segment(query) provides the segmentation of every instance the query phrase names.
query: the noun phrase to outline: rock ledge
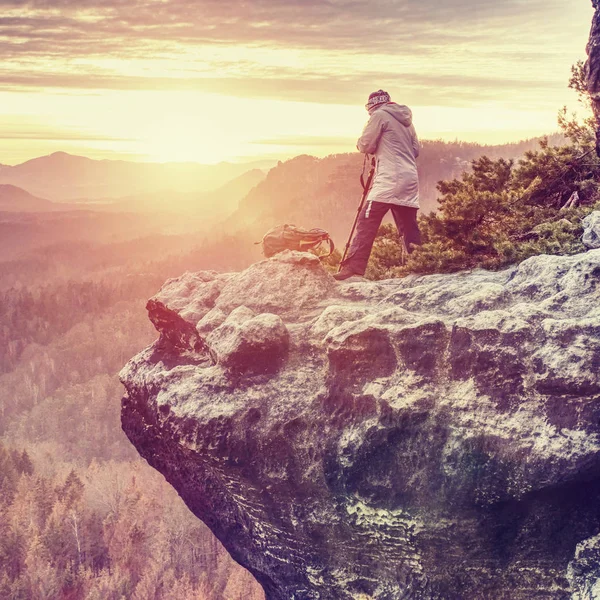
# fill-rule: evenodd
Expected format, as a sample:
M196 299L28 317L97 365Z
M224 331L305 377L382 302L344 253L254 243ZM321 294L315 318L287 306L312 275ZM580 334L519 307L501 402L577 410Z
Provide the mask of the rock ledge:
M122 427L143 457L169 480L195 514L208 525L236 560L249 569L263 586L267 600L532 599L598 598L600 569L597 563L600 515L600 250L570 257L537 256L501 273L478 271L376 282L336 283L310 254L287 252L256 264L240 274L190 273L168 282L148 304L149 314L161 337L128 363L120 375L127 390L122 403Z

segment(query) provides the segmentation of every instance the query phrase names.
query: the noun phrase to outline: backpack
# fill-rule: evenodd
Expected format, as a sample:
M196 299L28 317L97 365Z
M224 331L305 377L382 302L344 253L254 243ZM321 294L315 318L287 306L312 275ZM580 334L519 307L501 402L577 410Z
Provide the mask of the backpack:
M319 258L325 258L331 255L335 248L333 241L327 231L317 228L307 230L294 225L284 224L275 227L269 230L264 236L261 242L264 256L268 258L287 249L298 251L307 251L315 248L324 242L328 242L329 246L329 254Z

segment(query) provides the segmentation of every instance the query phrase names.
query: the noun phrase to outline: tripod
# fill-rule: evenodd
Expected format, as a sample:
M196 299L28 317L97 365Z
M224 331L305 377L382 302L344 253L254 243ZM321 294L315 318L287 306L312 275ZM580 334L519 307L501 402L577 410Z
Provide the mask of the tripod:
M347 258L347 256L360 214L370 189L375 172L376 164L376 159L374 155L371 159L371 167L366 182L364 179L364 170L368 157L366 154L363 165L363 171L361 174L360 180L363 191L362 197L355 218L339 267L338 272L340 272Z

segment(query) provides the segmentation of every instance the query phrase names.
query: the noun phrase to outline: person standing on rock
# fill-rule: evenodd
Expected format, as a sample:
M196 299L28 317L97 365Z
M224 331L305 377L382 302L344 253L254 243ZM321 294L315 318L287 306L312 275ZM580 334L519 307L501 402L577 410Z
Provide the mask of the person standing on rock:
M376 162L374 178L363 207L358 217L355 234L346 258L339 273L333 276L338 280L344 280L354 275L364 275L375 238L383 217L390 209L400 234L404 236L404 242L408 253L422 242L417 222L417 214L419 207L419 186L416 162L420 147L416 132L412 122L412 112L408 107L391 102L389 94L382 90L370 94L366 107L370 117L357 144L358 150L364 154L374 154Z

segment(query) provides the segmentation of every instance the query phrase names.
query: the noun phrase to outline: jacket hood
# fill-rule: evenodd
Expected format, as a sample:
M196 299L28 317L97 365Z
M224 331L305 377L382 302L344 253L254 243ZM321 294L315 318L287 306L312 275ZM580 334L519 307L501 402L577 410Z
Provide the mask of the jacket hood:
M394 103L389 103L384 105L381 109L382 111L387 113L399 122L406 127L410 127L412 123L412 112L407 106Z

